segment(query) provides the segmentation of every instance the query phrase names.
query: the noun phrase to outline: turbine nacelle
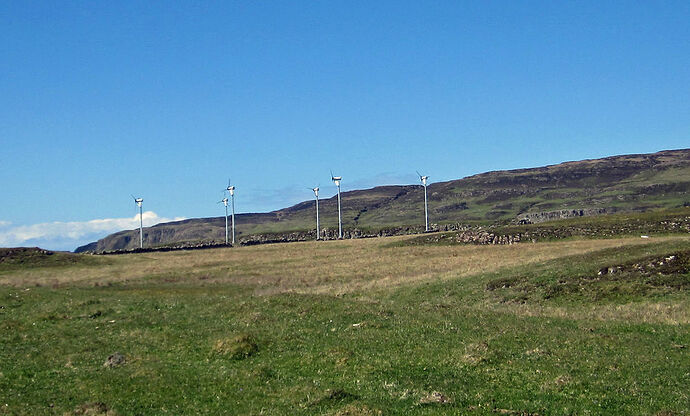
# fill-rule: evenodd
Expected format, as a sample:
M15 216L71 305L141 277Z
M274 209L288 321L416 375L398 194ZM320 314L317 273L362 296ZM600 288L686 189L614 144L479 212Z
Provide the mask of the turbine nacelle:
M340 176L334 176L331 170L331 179L335 184L338 187L340 187L340 182L342 179L342 177Z
M430 176L426 176L422 175L418 172L416 172L420 179L421 183L425 186L427 185L427 181L429 177Z
M316 197L318 197L319 189L319 187L314 187L316 188L312 188L312 190L314 193Z
M133 196L132 196L134 201L137 205L137 206L141 207L143 202L143 198L137 198Z
M234 195L235 187L236 186L231 185L231 180L229 177L228 182L228 184L226 188L225 187L225 191L230 192L228 193L232 196Z
M228 200L229 201L227 197L223 198L220 202L219 200L219 203L223 203L227 208L228 204Z

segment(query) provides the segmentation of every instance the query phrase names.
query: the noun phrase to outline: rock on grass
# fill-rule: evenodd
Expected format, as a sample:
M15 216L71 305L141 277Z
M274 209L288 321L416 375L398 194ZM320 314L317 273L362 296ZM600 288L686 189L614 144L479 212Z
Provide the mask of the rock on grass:
M105 367L109 368L113 368L121 365L125 363L125 356L119 352L115 352L115 353L109 356L103 365Z

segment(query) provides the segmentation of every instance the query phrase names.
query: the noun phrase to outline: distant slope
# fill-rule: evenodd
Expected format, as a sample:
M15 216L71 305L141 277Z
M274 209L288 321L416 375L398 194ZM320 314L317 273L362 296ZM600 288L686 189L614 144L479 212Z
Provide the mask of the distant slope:
M479 223L510 222L525 217L532 221L568 216L560 210L585 210L585 212L604 213L678 207L690 203L690 148L647 154L616 156L606 158L563 163L544 167L483 173L462 179L431 184L428 188L430 220L435 223ZM401 186L384 186L342 193L343 224L345 228L373 229L424 223L422 186L405 185ZM310 230L314 227L314 201L305 201L291 207L267 213L236 215L238 237L264 233L279 233ZM144 230L145 245L152 246L188 241L222 241L224 237L224 217L185 220L157 225ZM138 244L138 230L128 230L113 234L93 243L80 247L76 251L98 251L133 248ZM319 201L322 228L337 229L337 206L334 198Z

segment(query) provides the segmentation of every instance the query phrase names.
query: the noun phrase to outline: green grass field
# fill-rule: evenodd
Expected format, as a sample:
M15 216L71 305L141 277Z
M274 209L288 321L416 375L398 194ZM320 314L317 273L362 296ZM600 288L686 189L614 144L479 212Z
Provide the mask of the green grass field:
M501 414L514 415L628 414L677 415L690 413L690 238L686 235L654 235L648 239L632 237L587 240L582 238L500 246L406 244L413 236L363 240L297 243L192 251L101 256L60 255L0 262L0 414L122 414L355 415ZM124 355L124 363L104 367L107 358L116 351Z

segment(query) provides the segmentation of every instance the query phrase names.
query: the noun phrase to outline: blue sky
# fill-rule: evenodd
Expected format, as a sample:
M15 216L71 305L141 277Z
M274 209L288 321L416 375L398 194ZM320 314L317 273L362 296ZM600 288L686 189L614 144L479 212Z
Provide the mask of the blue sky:
M151 221L223 215L217 202L229 176L237 186L238 212L269 211L309 198L307 187L320 183L325 195L336 192L329 180L329 169L343 176L344 189L416 182L415 169L430 175L432 181L450 180L490 170L540 166L570 160L689 147L690 120L690 2L423 1L220 2L76 2L0 1L0 178L4 196L0 211L0 246L33 245L68 250L120 228L131 228L136 209L129 194L142 195Z

